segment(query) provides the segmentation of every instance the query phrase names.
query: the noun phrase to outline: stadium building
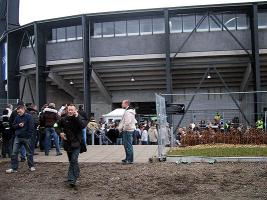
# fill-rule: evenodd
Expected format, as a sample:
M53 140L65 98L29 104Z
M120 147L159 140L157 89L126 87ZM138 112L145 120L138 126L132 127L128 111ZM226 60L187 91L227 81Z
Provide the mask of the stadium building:
M130 99L135 105L140 118L154 115L156 111L155 100L155 93L166 94L178 94L165 97L168 103L184 104L188 110L182 124L192 121L211 120L213 113L219 112L223 114L225 119L229 120L236 116L240 117L241 121L247 121L252 125L257 118L262 118L267 107L267 87L267 2L181 7L99 13L78 15L33 22L22 26L18 26L18 0L0 0L0 15L1 19L0 28L0 40L2 64L1 70L0 93L2 99L21 99L25 102L34 102L40 107L47 102L54 102L59 106L64 103L72 102L85 105L86 111L93 114L97 118L115 108L119 107L122 99ZM175 124L182 115L174 117ZM194 92L202 93L193 99Z

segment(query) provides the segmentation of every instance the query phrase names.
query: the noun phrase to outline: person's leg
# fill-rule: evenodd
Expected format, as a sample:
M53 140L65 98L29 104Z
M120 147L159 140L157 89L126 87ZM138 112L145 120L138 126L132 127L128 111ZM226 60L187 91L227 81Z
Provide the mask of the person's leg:
M57 155L62 153L60 151L59 141L59 137L56 132L54 128L51 128L52 134L53 139L54 137L54 142L55 144Z
M7 139L3 137L2 138L2 150L1 154L3 158L6 158L7 150Z
M132 146L133 142L133 132L126 132L126 147L127 157L127 161L131 163L133 162L133 144Z
M17 170L18 168L18 154L21 147L21 145L20 141L16 136L14 140L12 155L11 156L11 167L13 170Z
M128 161L127 147L127 136L126 132L123 132L122 135L123 138L122 139L125 152L125 161Z
M78 157L80 152L80 148L77 148L73 149L71 153L71 157L69 162L70 164L69 168L68 177L69 184L74 185L75 185L78 177L79 177L80 171L78 163Z
M21 156L21 160L23 163L26 159L26 150L24 145L22 143L20 150L20 156L21 154L20 158Z
M45 155L49 155L49 152L51 143L50 128L45 128L45 146L44 144L45 151Z
M32 155L34 155L35 148L36 138L36 129L34 129L33 134L31 138L31 144L30 144Z
M23 139L23 144L25 148L27 157L27 160L29 168L33 167L34 166L33 157L32 149L32 145L31 140L32 142L31 138L29 139Z

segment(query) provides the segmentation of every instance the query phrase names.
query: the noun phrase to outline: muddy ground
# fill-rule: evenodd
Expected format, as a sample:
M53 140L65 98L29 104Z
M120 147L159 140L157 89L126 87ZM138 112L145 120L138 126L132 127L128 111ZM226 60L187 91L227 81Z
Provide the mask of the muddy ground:
M259 199L267 199L267 163L222 163L208 164L204 163L200 164L182 164L178 165L173 163L155 163L124 165L112 163L80 163L81 173L77 190L71 189L64 182L66 175L68 164L60 163L36 163L37 172L29 172L26 163L20 163L19 173L11 174L5 174L5 170L9 167L9 162L0 162L0 200L19 199L36 199L49 200L56 199L60 200L71 199L145 199L184 199L188 200L195 199L240 199L244 200Z

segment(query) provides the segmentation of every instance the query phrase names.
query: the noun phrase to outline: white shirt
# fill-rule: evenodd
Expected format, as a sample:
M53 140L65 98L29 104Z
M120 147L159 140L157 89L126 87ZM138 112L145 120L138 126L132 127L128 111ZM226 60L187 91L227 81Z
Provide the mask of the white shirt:
M143 130L143 131L141 135L141 141L148 141L148 134L147 130Z

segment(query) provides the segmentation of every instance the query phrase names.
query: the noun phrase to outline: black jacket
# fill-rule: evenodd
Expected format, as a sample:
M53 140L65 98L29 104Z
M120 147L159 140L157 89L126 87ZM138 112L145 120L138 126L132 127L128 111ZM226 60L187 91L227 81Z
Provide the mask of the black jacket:
M80 116L76 117L72 116L68 116L61 118L61 119L58 124L59 132L64 132L66 136L67 140L62 141L64 142L63 146L66 151L71 151L72 148L76 148L80 147L80 143L82 142L82 134L83 124L82 120Z

